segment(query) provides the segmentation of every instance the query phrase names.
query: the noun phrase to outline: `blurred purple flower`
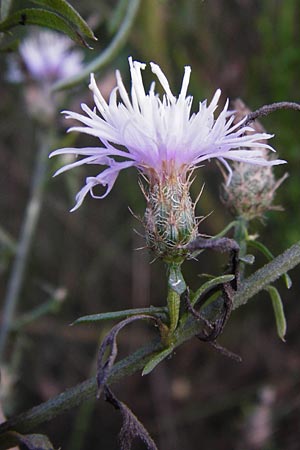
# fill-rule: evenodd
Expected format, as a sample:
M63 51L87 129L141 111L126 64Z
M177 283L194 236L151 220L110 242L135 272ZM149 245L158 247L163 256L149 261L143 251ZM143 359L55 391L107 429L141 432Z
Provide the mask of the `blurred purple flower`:
M75 119L85 125L72 127L67 131L77 131L98 137L101 142L101 147L75 148L63 148L52 152L50 156L65 154L83 155L84 158L63 167L57 171L55 175L84 164L94 164L108 167L95 176L86 178L86 183L76 196L76 204L72 211L80 206L88 192L95 198L103 198L109 194L121 170L134 166L148 179L151 185L169 180L186 180L187 173L201 165L206 160L217 158L227 169L230 176L231 170L227 160L237 161L260 165L276 165L286 162L282 160L267 160L263 151L272 147L259 141L269 139L272 135L264 133L244 134L252 128L243 124L245 119L233 125L234 116L228 109L228 100L217 118L213 117L222 91L218 89L210 103L200 101L198 113L191 113L193 96L187 96L191 67L185 67L180 94L176 98L171 91L166 77L158 65L150 63L151 68L165 91L161 99L155 91L155 82L150 85L149 93L145 92L141 72L147 65L129 58L131 78L131 98L127 93L119 71L116 71L117 86L113 90L107 103L98 88L92 73L89 87L94 97L95 107L92 111L85 103L80 106L86 115L65 111L67 118ZM99 184L107 188L103 195L96 195L92 189Z
M30 77L40 83L51 83L68 77L76 74L82 69L83 51L72 49L72 41L64 35L56 32L43 30L45 31L38 31L33 33L22 42L19 48L19 52L26 71ZM20 69L15 60L11 61L8 78L12 81L23 81L24 77Z

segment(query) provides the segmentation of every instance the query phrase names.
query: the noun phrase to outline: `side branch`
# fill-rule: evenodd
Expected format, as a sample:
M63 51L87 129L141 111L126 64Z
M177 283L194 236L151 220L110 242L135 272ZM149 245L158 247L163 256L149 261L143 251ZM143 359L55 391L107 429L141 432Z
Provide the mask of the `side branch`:
M285 109L291 109L300 111L300 104L299 104L295 102L288 102L282 101L284 102L279 102L267 105L265 105L253 112L247 115L247 118L243 126L247 125L251 122L261 117L269 115L269 114L278 110Z

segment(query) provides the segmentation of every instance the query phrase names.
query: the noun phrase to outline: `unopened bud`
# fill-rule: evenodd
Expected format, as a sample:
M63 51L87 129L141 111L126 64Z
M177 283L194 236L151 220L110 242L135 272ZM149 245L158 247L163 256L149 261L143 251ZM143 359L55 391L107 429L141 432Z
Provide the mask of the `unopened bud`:
M243 163L234 163L232 178L229 187L225 183L222 187L221 196L223 202L234 216L243 216L247 221L257 217L262 217L266 211L273 209L279 209L273 205L274 195L276 190L286 176L286 175L277 182L274 176L272 167L268 166L264 167L258 166L254 166Z
M221 190L221 199L231 213L235 216L241 216L248 220L263 216L266 211L274 209L282 209L277 206L273 206L273 202L276 190L288 175L286 173L279 181L275 178L272 166L261 166L248 164L239 162L235 162L232 166L232 175L230 183L223 183ZM235 121L239 121L251 112L239 98L233 104L235 111ZM255 132L263 132L264 130L262 126L259 122L255 121L251 126ZM264 149L266 159L271 159L268 150ZM248 134L253 133L249 130Z
M195 216L194 205L191 199L189 191L190 183L172 179L170 182L158 182L150 187L147 195L147 206L144 218L144 222L146 233L146 240L148 245L153 251L156 256L168 261L180 260L184 258L188 252L181 248L197 237L197 224Z

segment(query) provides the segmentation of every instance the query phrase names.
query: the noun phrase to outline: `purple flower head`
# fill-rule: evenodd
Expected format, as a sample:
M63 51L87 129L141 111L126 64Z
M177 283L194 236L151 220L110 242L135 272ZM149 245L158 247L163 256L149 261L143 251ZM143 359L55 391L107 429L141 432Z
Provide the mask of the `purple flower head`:
M72 41L68 38L57 32L49 31L37 31L24 40L19 49L22 60L30 77L35 80L41 83L51 83L71 76L79 72L82 68L83 53L79 50L72 49ZM19 70L16 74L16 81L21 81L23 77Z
M274 165L284 163L283 160L266 160L264 149L274 150L271 146L259 141L273 137L265 133L244 134L252 127L243 126L245 119L233 125L234 115L228 112L228 100L216 119L214 115L222 92L218 88L210 103L206 101L200 102L198 112L191 113L193 97L187 94L191 70L189 66L185 67L181 89L177 97L173 95L166 77L158 65L150 62L151 70L156 76L164 91L162 98L155 91L155 81L151 85L149 91L145 92L141 71L145 69L146 65L129 58L131 81L131 92L129 96L124 85L119 71L116 71L117 86L113 89L107 103L103 97L92 74L89 87L94 97L95 107L92 111L85 103L81 105L84 114L65 111L67 118L76 119L84 125L72 127L68 131L77 131L98 137L101 143L99 147L79 148L63 148L52 152L50 156L62 154L81 155L85 157L63 167L57 171L55 175L84 164L94 164L107 167L95 176L86 178L86 183L76 196L76 204L72 211L79 207L89 192L95 198L103 198L109 194L121 170L134 166L149 179L150 184L160 183L168 179L185 181L188 172L201 165L206 160L217 158L231 174L231 170L227 160L237 161L260 165ZM94 194L94 187L99 184L107 188L102 196Z

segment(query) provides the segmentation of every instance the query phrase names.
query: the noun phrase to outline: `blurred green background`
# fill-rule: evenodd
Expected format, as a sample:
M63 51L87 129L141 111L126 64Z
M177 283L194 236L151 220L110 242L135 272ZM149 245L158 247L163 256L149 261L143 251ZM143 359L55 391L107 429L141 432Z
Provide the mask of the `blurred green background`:
M165 268L161 262L150 263L151 257L146 250L135 250L145 244L135 230L142 233L141 225L128 210L128 206L138 215L143 216L145 201L137 183L138 175L134 169L122 172L111 193L102 201L87 199L79 210L71 214L69 210L74 204L74 197L89 172L85 166L55 179L50 178L59 161L51 160L45 198L28 265L18 311L18 318L54 297L64 298L57 311L46 315L13 333L8 352L9 366L2 377L3 406L9 416L43 401L94 374L95 351L111 324L68 327L79 316L100 312L165 304L166 286ZM143 378L138 374L122 381L116 388L119 397L129 405L145 425L161 450L231 449L298 450L300 437L299 267L291 273L294 284L289 292L280 280L277 284L283 298L288 322L287 343L278 340L270 299L262 293L232 315L219 342L243 357L243 363L239 364L219 354L211 347L195 340L188 342L149 376ZM174 93L180 88L184 65L192 65L192 77L189 91L194 97L195 109L199 100L210 99L218 86L222 89L223 99L240 97L253 110L265 104L283 100L300 101L300 3L296 0L142 0L138 15L126 44L114 60L97 75L104 92L108 93L114 85L114 72L117 67L129 87L127 56L144 62L156 61L167 75ZM14 243L17 239L27 201L36 150L36 126L27 113L22 86L8 83L6 79L6 55L1 55L0 110L1 114L0 131L0 227L8 236L0 241L1 298L3 298L14 255ZM263 222L252 223L253 232L277 255L299 239L300 155L298 112L282 111L265 118L262 122L267 131L276 134L271 144L277 149L278 157L288 160L288 166L275 168L278 179L287 169L290 176L277 192L275 203L284 206L284 212L269 212ZM116 449L120 419L110 406L100 400L61 416L36 431L48 433L55 447L69 450ZM194 200L205 181L205 187L196 211L201 216L211 215L201 224L200 233L212 235L223 229L231 219L218 197L222 176L214 162L199 170L192 189ZM108 45L115 31L117 2L87 0L71 2L91 25L99 41L93 51L86 50L86 61L91 60ZM207 252L203 257L185 264L184 273L191 286L198 287L200 273L220 274L225 260ZM143 323L131 326L120 334L120 356L124 356L149 340L155 333ZM81 102L92 104L86 81L68 92L62 109L78 110ZM66 145L65 129L70 125L57 113L58 142L51 150ZM76 138L77 147L97 145L96 139L81 135ZM255 268L265 261L258 255ZM150 71L144 74L148 84L151 80ZM144 448L138 442L135 449Z

